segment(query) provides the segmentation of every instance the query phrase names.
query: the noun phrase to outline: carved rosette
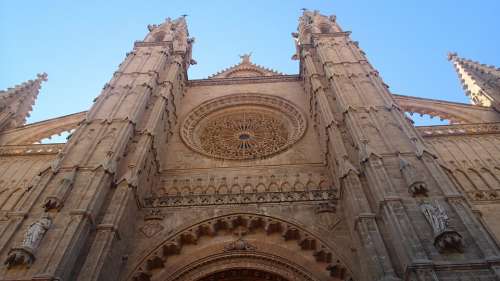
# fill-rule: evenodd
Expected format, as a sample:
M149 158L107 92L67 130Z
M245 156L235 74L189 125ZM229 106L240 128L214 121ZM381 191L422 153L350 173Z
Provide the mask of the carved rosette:
M283 151L299 140L304 134L306 127L306 118L293 104L279 97L256 94L238 94L227 96L204 103L190 113L184 121L181 127L181 135L184 142L192 149L200 153L213 158L236 160L247 160L264 158Z

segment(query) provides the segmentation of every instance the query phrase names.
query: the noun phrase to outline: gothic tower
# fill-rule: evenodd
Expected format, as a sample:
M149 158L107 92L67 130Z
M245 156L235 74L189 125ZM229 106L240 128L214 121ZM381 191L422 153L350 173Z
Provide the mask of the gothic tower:
M25 125L24 120L46 75L15 89L0 93L0 259L0 280L128 280L132 281L287 280L335 281L410 280L415 281L500 280L500 192L500 129L498 69L485 67L450 54L450 59L467 86L473 105L391 94L358 45L339 26L335 17L305 10L299 21L298 31L293 33L300 68L298 75L287 75L252 63L250 54L241 55L241 62L204 79L188 79L187 70L195 62L191 57L192 44L185 17L150 26L144 41L138 41L88 111ZM417 112L449 120L451 125L416 127L405 114ZM72 132L66 144L39 144L41 139L66 131Z

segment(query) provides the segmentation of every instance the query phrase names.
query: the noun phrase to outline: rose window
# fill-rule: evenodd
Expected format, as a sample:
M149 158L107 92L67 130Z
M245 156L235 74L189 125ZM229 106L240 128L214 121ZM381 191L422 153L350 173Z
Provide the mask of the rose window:
M247 96L248 101L239 96L234 105L214 102L213 106L203 105L188 115L181 129L181 135L186 144L196 151L208 156L222 159L247 160L261 158L275 154L286 149L303 135L305 128L305 120L300 112L288 102L279 98L256 95L257 96ZM230 96L226 99L230 100L234 97Z

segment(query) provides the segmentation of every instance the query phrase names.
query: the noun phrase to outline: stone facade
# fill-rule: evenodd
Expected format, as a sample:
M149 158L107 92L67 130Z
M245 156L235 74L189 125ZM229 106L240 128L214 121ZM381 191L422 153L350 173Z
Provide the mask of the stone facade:
M299 21L294 59L300 60L299 75L285 75L252 63L249 55L241 55L242 62L205 79L189 80L187 75L194 39L189 36L185 18L169 19L159 25L150 25L144 41L138 41L88 111L23 126L23 122L46 74L15 88L0 92L0 207L0 280L128 280L139 281L170 280L352 280L361 281L384 280L441 281L462 280L500 280L500 116L495 106L499 103L498 70L450 54L450 59L470 90L474 105L393 95L367 60L362 50L337 23L335 17L305 10ZM415 127L404 113L430 114L451 121L447 126ZM65 144L37 144L41 139L66 131L73 132Z

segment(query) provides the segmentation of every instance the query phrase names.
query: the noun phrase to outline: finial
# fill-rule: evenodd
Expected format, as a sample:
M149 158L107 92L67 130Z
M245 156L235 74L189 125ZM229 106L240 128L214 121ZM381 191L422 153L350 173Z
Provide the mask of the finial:
M247 54L239 55L239 56L241 59L241 63L250 63L250 58L252 54L252 52L251 52Z
M300 9L304 12L307 11L307 8L302 8Z
M150 24L148 25L147 26L147 27L150 32L157 28L159 26L155 24Z
M47 77L48 77L47 73L44 72L42 73L37 74L37 78L43 81L47 81Z
M180 16L184 18L187 17L188 15L189 14L184 14Z
M456 57L458 56L456 52L449 52L447 56L448 56L448 60L450 60L450 61Z

